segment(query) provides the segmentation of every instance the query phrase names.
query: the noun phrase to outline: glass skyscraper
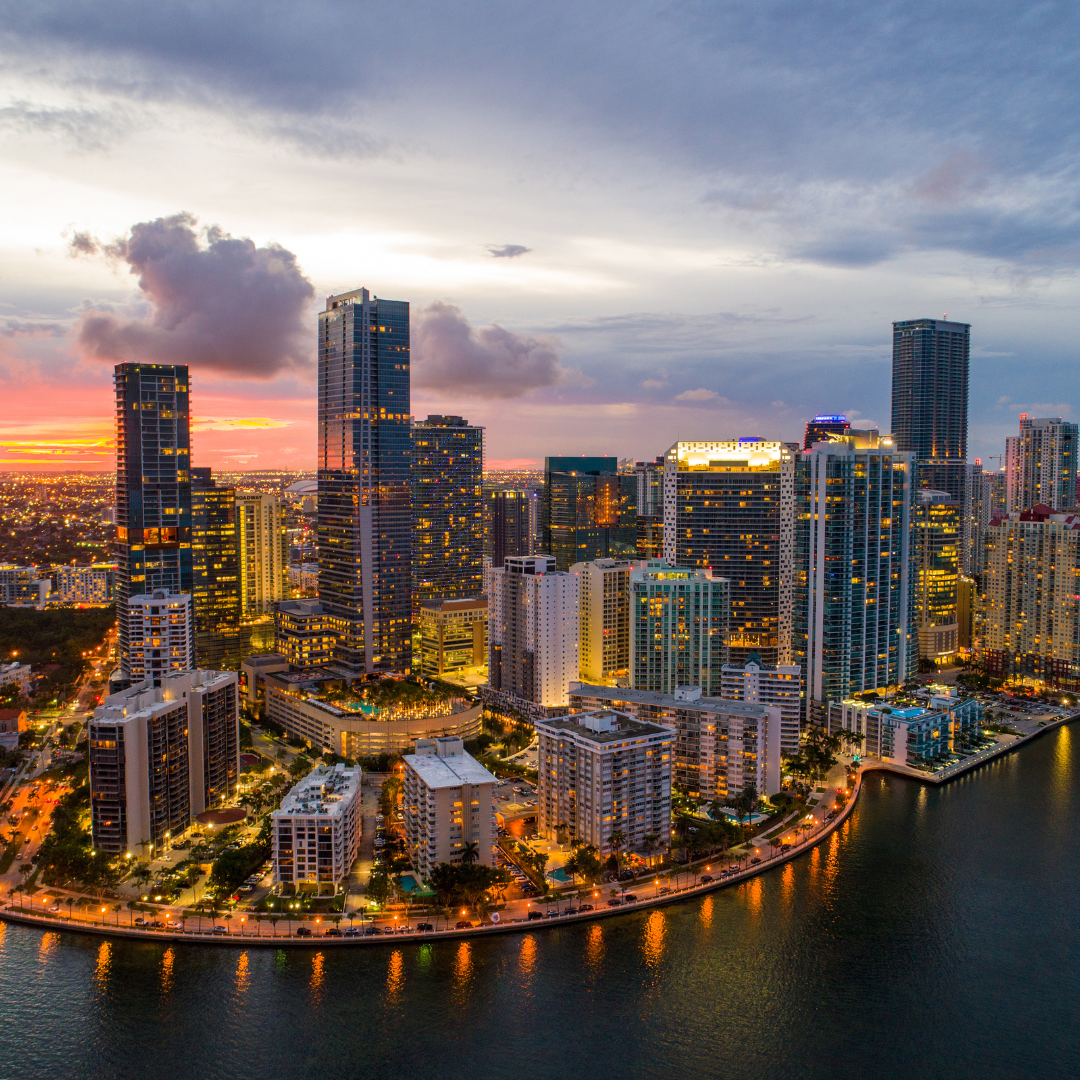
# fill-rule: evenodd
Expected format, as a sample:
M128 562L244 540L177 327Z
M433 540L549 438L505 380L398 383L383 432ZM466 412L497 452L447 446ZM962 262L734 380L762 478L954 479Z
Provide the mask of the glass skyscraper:
M957 500L963 499L967 444L970 334L970 324L931 319L920 319L893 323L892 435L899 451L914 453L918 467L918 486L947 492Z
M319 314L318 554L320 600L338 635L335 660L353 673L411 670L411 473L409 304L372 297L365 288L327 298L325 311Z
M125 677L130 677L130 640L127 604L129 597L165 589L173 593L192 593L193 579L190 462L189 385L187 366L123 363L114 368L117 444L116 499L117 614L119 629L120 668Z
M916 618L918 622L919 657L941 664L950 661L955 657L959 643L958 597L959 592L961 523L960 502L947 493L920 488L913 503L914 555L916 562Z
M191 473L193 583L192 591L195 627L195 648L198 667L217 670L238 667L241 658L240 627L241 609L235 487L217 485L210 468L192 468Z
M412 505L413 509L412 584L415 610L418 614L421 602L433 599L460 599L480 596L483 591L483 428L469 425L461 416L429 415L426 421L412 426Z

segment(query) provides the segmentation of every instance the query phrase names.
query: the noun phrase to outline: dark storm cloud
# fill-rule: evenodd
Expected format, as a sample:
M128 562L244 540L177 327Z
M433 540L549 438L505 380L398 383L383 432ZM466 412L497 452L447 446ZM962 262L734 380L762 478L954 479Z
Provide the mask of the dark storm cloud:
M250 239L228 236L215 225L198 233L194 216L184 213L134 225L129 236L104 246L85 234L76 233L69 246L76 254L99 252L128 265L152 311L146 319L123 318L114 312L98 309L86 311L79 317L77 343L82 353L99 360L179 363L249 377L268 377L285 369L302 367L310 361L311 347L307 311L314 294L311 284L302 274L292 253L274 244L259 248Z
M506 399L519 397L533 390L554 386L563 375L556 349L558 343L550 338L524 336L494 325L474 329L458 307L437 301L420 310L412 317L412 387L483 398Z
M530 252L531 248L517 244L507 244L500 247L488 246L488 250L492 257L497 258L515 258Z

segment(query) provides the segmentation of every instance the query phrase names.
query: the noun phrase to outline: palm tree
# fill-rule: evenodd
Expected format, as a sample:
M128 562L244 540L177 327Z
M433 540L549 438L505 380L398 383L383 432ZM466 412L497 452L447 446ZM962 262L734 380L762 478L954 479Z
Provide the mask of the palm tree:
M474 863L479 860L478 842L472 841L464 843L460 862L464 865L469 865Z
M73 897L69 897L66 899L66 903L69 909L69 922L72 917L72 907L75 901Z

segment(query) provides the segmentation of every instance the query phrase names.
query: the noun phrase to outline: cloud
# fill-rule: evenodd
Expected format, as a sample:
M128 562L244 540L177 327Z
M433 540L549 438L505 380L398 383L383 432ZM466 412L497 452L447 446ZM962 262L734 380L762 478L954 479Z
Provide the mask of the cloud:
M517 244L508 244L501 247L488 246L488 250L492 257L497 258L515 258L530 252L532 248Z
M519 397L532 390L554 386L564 376L557 353L558 343L554 338L524 336L494 325L474 329L458 307L437 301L421 309L413 316L411 331L413 387L485 398L507 399Z
M301 271L293 253L274 243L260 248L249 238L234 238L215 226L196 232L197 219L189 213L134 224L129 236L104 245L85 233L77 233L68 245L71 254L102 254L129 267L151 309L148 319L126 319L100 308L83 312L78 321L77 346L83 355L98 360L172 363L263 379L284 370L308 366L312 357L313 332L307 312L315 291Z
M667 386L668 384L664 381L653 379L645 379L640 384L643 388L650 389L659 389Z
M712 402L718 400L721 396L714 391L706 388L697 388L699 389L685 391L675 396L674 400L678 402Z
M272 428L281 428L290 426L294 421L267 418L263 417L256 417L252 418L210 418L193 420L192 425L193 430L200 431L214 430L218 431L257 428L261 429Z
M958 202L982 192L987 186L983 163L970 150L959 150L951 155L935 168L916 178L912 186L912 194L917 198L931 203L946 204Z

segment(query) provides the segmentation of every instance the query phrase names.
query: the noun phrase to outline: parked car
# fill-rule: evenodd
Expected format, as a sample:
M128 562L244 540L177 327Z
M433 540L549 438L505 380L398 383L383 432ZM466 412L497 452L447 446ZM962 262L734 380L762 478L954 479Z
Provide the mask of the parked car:
M703 875L700 880L702 884L712 883L715 879L710 875Z
M299 926L296 931L296 936L301 937L312 937L312 931L308 928L303 926Z
M134 920L134 926L146 926L149 921L141 917Z
M349 927L344 932L344 936L349 937L355 937L359 936L363 933L363 929L358 927Z
M589 912L594 910L593 905L589 904L582 904L578 910L581 912Z
M624 894L623 898L625 902L630 903L637 902L638 898L635 894Z
M528 919L533 920L544 919L544 913L540 911L534 911L530 910L528 913Z
M332 927L325 930L323 937L343 937L343 931L337 928Z
M435 928L433 924L425 922L420 922L416 928L418 932L433 932Z
M212 933L216 935L224 935L228 934L228 928L225 926L214 926Z
M618 898L613 898L608 901L607 906L612 907L617 907L622 905L622 901Z
M670 887L663 887L658 890L658 896L663 896L671 894L672 890Z
M459 920L456 924L455 928L460 930L461 929L467 929L472 927L471 922L467 920Z

